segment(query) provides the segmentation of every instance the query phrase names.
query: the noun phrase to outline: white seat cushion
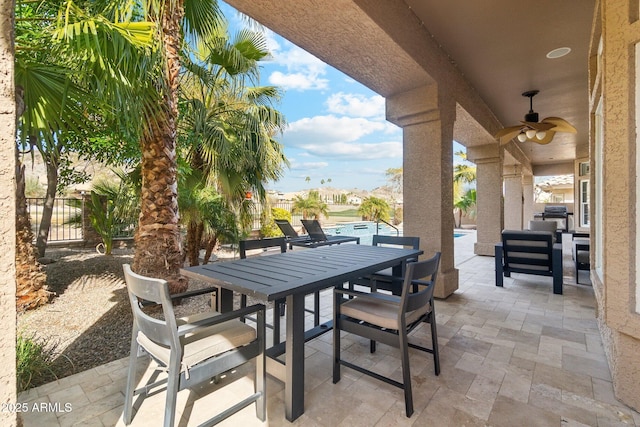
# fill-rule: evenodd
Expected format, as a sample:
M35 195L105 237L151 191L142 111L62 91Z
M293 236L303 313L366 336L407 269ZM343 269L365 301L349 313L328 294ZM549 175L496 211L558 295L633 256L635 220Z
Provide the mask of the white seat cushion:
M358 319L383 328L392 329L399 329L398 320L399 304L389 301L375 301L364 298L357 297L341 304L340 309L343 314L353 318ZM414 311L406 313L406 323L410 325L431 309L428 303L426 306Z
M218 325L199 328L194 331L180 338L183 348L182 369L187 368L195 365L209 358L238 347L248 344L257 338L256 329L237 320L231 320ZM170 357L170 348L158 344L152 341L140 331L137 338L138 343L156 358L168 365ZM177 319L179 325L193 322L218 315L216 312L208 312Z

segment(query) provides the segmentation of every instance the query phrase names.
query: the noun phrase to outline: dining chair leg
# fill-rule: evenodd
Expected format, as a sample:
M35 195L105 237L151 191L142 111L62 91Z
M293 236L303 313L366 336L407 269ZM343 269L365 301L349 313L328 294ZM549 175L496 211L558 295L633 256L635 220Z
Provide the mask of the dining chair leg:
M177 401L177 394L179 389L180 373L180 364L178 358L172 357L168 366L169 372L169 376L166 391L166 399L164 415L164 427L173 427L175 424L175 417Z
M340 333L339 316L340 318L339 306L340 300L342 296L334 292L333 329L333 383L335 384L340 381Z
M440 373L439 350L437 336L436 318L433 306L433 301L432 303L432 310L429 316L429 320L431 328L433 354L435 375L438 376Z
M318 326L320 323L320 293L321 292L317 291L314 294L314 326Z
M245 308L247 305L247 295L245 294L241 294L240 299L240 306L241 308ZM242 316L241 321L244 323L246 323L246 318Z
M137 340L134 337L132 340L129 361L125 399L123 415L123 420L126 426L132 422L133 408L133 399L136 383L136 373L138 346ZM133 337L137 336L137 331L134 329Z
M255 389L256 393L260 393L260 397L256 401L256 415L261 421L265 421L266 417L266 377L265 354L263 350L256 358L256 368ZM264 333L265 329L265 315L263 311L260 311L257 316L258 324L257 323L258 337L262 347L264 345L266 338Z
M285 304L282 300L275 300L273 308L273 344L274 346L280 343L280 338L281 330L280 325L281 321L280 317L282 316L280 313Z
M372 340L370 340L370 353L375 353L376 349L376 341Z
M408 343L406 332L400 332L400 347L402 363L403 386L405 399L405 404L406 416L410 418L413 413L413 407L412 390L410 368L409 362Z

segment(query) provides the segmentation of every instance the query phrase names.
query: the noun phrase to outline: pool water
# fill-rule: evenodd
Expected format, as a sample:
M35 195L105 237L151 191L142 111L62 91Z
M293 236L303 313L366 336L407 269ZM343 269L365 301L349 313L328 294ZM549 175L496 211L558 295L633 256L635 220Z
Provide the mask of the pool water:
M328 227L324 228L325 233L329 235L348 236L353 236L360 237L360 244L368 245L372 244L373 237L376 233L376 222L365 221L364 222L348 223L341 223ZM384 235L397 235L396 230L384 224L379 224L378 227L377 234Z
M341 223L324 228L325 233L329 235L353 236L360 237L360 244L368 245L372 244L373 237L376 233L376 223L371 221L361 221L363 222ZM378 227L377 234L384 235L398 235L397 231L393 228L385 224L379 224ZM465 236L467 233L454 233L454 238ZM399 235L402 235L401 230Z

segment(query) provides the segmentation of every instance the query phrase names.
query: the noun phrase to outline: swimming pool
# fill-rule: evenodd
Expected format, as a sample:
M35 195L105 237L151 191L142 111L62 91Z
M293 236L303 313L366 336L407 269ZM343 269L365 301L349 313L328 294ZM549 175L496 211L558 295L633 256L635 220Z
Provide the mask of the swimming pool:
M325 234L333 235L354 236L360 237L360 244L371 245L372 243L373 237L376 233L376 223L372 221L361 221L359 222L339 223L335 225L324 227ZM402 230L398 232L393 228L383 223L378 224L377 234L384 235L402 235ZM454 238L465 236L468 233L462 233L454 232Z
M323 228L326 234L334 235L353 236L360 237L360 244L371 245L372 243L373 237L376 233L376 223L371 221L360 221L362 222L345 223L341 223ZM385 224L379 224L378 227L377 234L384 235L397 235L396 230Z

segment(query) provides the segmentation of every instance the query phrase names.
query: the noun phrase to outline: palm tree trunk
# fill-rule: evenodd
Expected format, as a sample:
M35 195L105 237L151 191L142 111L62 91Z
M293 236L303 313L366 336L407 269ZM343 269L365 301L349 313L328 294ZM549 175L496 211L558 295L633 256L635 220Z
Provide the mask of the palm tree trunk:
M57 153L48 153L46 157L43 155L45 161L47 176L47 186L44 205L37 237L36 245L39 257L44 257L46 249L49 234L51 226L51 222L56 195L58 180L58 157Z
M163 7L161 21L161 26L165 58L164 81L162 85L164 100L156 121L151 122L141 141L142 160L141 165L142 174L141 209L138 228L135 238L135 251L133 267L138 274L154 277L161 277L168 281L170 293L183 292L188 286L186 278L180 276L179 270L182 264L181 241L178 220L176 143L177 101L178 76L180 68L180 57L181 32L180 25L183 14L183 0L165 0Z
M37 262L36 249L33 244L33 234L27 207L25 191L25 170L18 156L18 151L16 150L16 253L16 304L19 311L35 308L48 302L51 295L46 286L46 274L41 265ZM16 120L24 113L23 88L18 85L15 90L16 106Z
M204 257L203 264L207 264L210 260L214 249L215 249L218 240L217 235L218 234L215 234L207 240L206 244Z
M45 304L49 301L51 294L47 289L46 282L46 275L41 264L38 263L36 249L33 244L33 234L27 208L25 193L25 177L24 168L19 159L16 159L16 261L16 302L18 311L33 309Z
M190 266L195 266L199 264L199 253L201 238L201 231L199 232L200 227L198 225L195 221L190 221L187 227L186 249L187 257Z

